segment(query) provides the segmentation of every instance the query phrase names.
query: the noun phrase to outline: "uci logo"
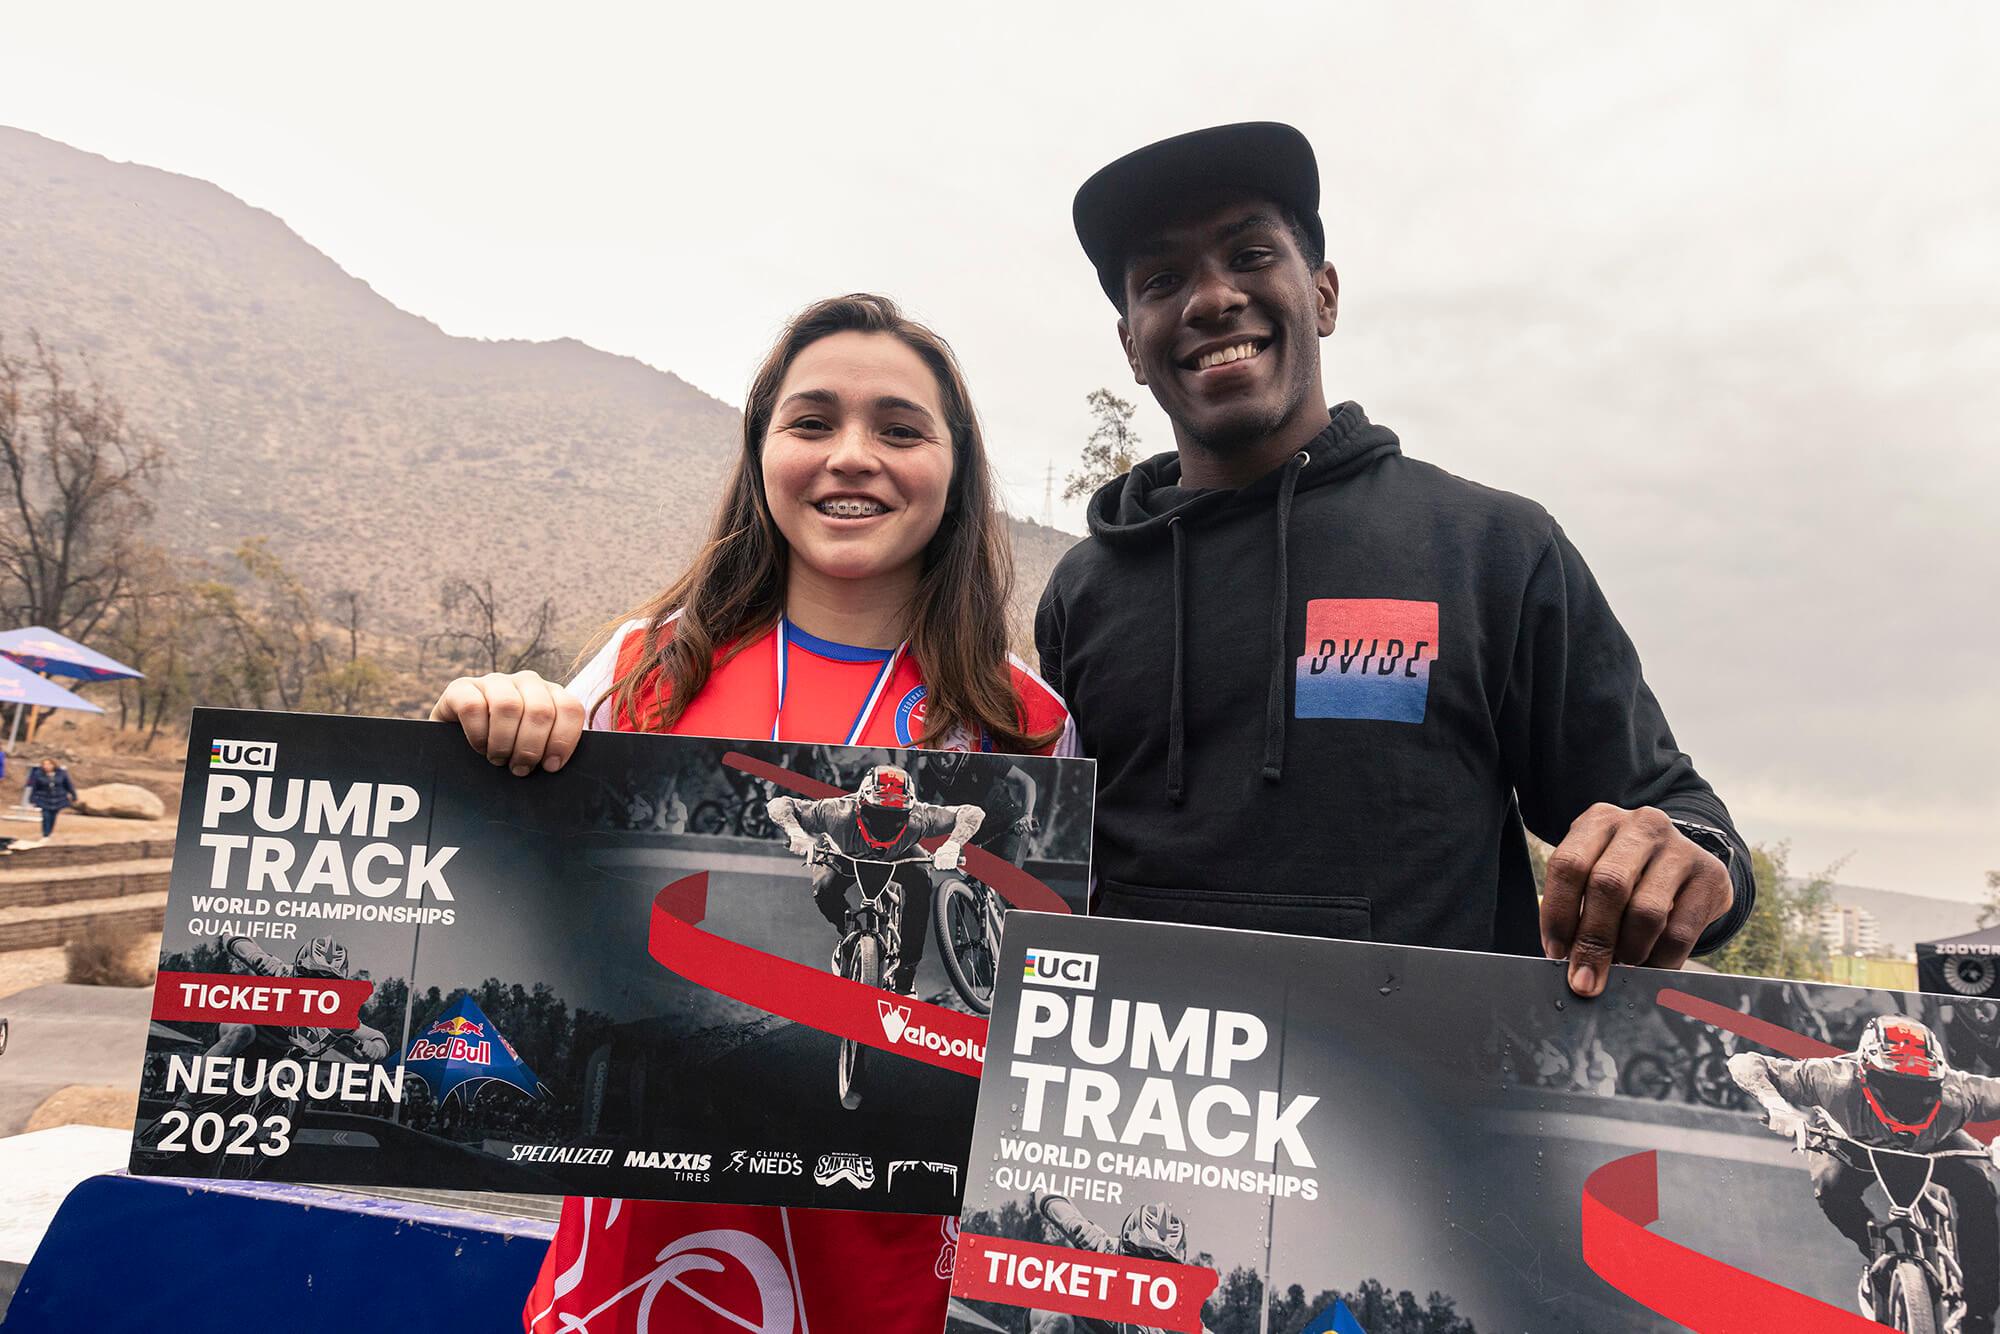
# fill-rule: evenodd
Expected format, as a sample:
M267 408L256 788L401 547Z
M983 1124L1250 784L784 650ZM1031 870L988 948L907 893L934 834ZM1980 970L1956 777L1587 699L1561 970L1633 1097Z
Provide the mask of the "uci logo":
M1043 949L1030 949L1025 954L1023 983L1094 991L1099 958L1096 954L1072 953Z
M209 758L210 769L217 769L267 773L274 771L277 751L277 744L263 741L217 740L212 743Z

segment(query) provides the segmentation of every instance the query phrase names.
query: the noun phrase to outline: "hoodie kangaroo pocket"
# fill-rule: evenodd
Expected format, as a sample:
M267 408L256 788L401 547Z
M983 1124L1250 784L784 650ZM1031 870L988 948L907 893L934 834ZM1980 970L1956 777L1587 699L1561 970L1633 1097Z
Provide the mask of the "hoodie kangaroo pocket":
M1372 940L1372 904L1366 896L1223 892L1153 887L1103 881L1095 913L1104 917L1148 920L1356 940Z

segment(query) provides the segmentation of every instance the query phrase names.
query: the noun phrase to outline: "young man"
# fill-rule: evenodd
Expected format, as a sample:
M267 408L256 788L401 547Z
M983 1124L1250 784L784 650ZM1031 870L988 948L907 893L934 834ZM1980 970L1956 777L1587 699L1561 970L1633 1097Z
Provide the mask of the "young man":
M1570 985L1586 996L1602 990L1611 961L1672 966L1724 942L1748 915L1754 894L1748 855L1722 804L1675 745L1630 643L1576 551L1542 508L1402 456L1396 437L1349 402L1328 411L1318 343L1335 329L1339 280L1324 256L1317 167L1309 144L1290 126L1261 123L1212 128L1149 145L1103 168L1077 192L1077 234L1119 316L1118 332L1136 381L1149 387L1172 422L1178 451L1147 460L1091 498L1089 533L1054 572L1036 619L1043 674L1072 706L1084 752L1100 762L1095 856L1104 914L1568 958ZM1556 847L1539 913L1522 822Z

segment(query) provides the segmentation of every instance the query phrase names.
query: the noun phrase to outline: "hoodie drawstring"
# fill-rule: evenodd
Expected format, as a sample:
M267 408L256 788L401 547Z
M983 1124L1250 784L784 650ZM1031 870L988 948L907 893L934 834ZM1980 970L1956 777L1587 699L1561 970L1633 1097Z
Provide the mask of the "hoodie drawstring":
M1281 482L1276 505L1277 531L1277 554L1275 576L1275 590L1270 629L1270 670L1267 697L1265 750L1262 775L1266 782L1277 783L1282 775L1286 721L1285 704L1287 680L1288 544L1290 513L1297 481L1310 457L1302 450L1289 463Z
M1267 696L1265 749L1262 776L1268 782L1278 782L1282 776L1286 722L1285 715L1288 664L1286 639L1288 602L1289 524L1296 484L1311 456L1302 450L1287 464L1276 500L1277 552L1269 647L1270 669ZM1185 559L1186 527L1177 514L1166 523L1172 538L1173 614L1173 661L1168 733L1166 796L1170 805L1182 806L1185 796Z
M1172 539L1173 609L1173 657L1167 762L1166 796L1170 805L1180 806L1184 799L1184 655L1185 629L1184 598L1184 526L1179 516L1169 519L1168 526Z

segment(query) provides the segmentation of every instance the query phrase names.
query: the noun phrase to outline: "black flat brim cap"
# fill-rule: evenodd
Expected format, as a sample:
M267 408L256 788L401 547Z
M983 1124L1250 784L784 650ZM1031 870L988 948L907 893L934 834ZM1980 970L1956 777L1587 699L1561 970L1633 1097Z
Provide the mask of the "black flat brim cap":
M1324 251L1324 231L1319 215L1320 181L1313 149L1299 130L1278 122L1250 122L1207 128L1159 141L1119 158L1094 174L1079 188L1073 203L1073 219L1078 237L1108 298L1122 309L1125 260L1132 246L1153 234L1190 200L1226 191L1265 197L1292 210L1319 250Z

